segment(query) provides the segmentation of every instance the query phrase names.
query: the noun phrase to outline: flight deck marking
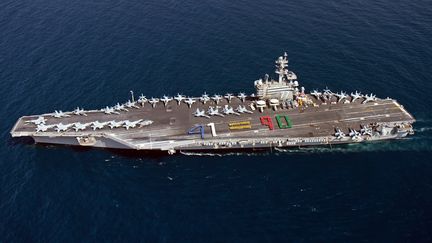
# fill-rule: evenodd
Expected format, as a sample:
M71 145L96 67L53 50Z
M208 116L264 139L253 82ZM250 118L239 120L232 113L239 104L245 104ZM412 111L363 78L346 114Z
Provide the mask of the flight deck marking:
M288 116L289 115L283 115L286 124L285 124L281 121L281 117L283 116L280 115L276 115L275 117L277 121L279 128L282 129L291 128L292 126L292 122Z
M269 128L269 130L274 130L274 126L272 120L270 116L263 116L261 117L260 118L261 124L264 125L268 126Z
M251 127L251 122L249 121L240 121L238 122L232 122L228 124L229 129L232 130L251 129L252 125Z
M201 135L201 139L204 139L205 129L204 130L204 125L200 124L201 125L197 125L188 130L187 134L190 135L196 134L200 134ZM210 127L211 131L213 137L217 137L218 136L216 131L215 124L216 123L208 123L206 126Z
M284 129L291 128L292 126L292 122L288 115L276 115L275 118L277 122L279 129ZM260 119L262 125L265 125L269 127L269 130L274 130L274 126L272 120L273 119L269 116L261 116ZM284 118L285 122L282 121L282 117Z
M212 136L214 137L218 136L217 135L215 127L215 123L208 123L207 126L209 126L211 128Z
M193 127L189 130L187 134L190 135L196 134L200 134L201 135L201 139L204 139L204 126L202 125L198 125L194 127Z

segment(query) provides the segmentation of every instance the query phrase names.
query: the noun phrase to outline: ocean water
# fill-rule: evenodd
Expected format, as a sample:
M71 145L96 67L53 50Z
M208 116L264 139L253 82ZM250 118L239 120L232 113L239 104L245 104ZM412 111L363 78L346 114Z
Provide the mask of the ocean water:
M432 95L432 2L428 0L332 0L328 1L254 0L181 0L128 0L2 0L0 4L0 131L0 242L317 242L432 242ZM63 146L41 146L11 139L9 133L15 121L22 115L50 112L55 109L70 110L80 105L87 109L105 107L128 99L130 90L152 96L181 92L191 95L246 91L253 93L253 81L266 73L273 74L273 60L287 50L290 60L290 68L298 74L300 83L308 89L329 87L335 90L373 92L379 96L397 98L417 119L414 136L398 141L349 146L251 154L156 156L98 149L79 149Z

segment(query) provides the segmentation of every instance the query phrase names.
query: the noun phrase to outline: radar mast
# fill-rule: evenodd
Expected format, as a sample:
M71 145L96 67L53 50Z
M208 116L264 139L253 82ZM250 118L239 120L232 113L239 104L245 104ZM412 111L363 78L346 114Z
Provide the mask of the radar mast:
M282 80L283 81L285 76L288 75L289 72L287 68L288 66L288 56L286 52L285 52L283 56L281 56L275 61L276 65L276 69L275 73L279 75L279 79L278 80L279 84L282 84Z

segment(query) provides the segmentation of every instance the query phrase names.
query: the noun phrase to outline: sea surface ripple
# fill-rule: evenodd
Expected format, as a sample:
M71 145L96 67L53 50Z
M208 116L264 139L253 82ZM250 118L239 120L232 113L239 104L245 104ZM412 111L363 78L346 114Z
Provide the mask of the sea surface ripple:
M88 0L2 0L0 4L0 133L0 242L274 242L432 242L432 114L430 109L432 84L432 1L341 0L337 1L193 0ZM298 74L300 83L308 89L329 87L334 90L359 91L395 98L417 118L414 136L398 141L326 148L309 148L290 151L280 150L262 154L237 153L220 156L209 154L194 154L174 156L152 156L98 149L85 150L60 146L42 146L11 140L9 132L19 116L49 112L56 109L71 110L78 106L93 109L127 100L130 90L155 97L180 92L191 95L246 91L253 93L253 81L267 73L273 73L273 60L284 51L288 51L291 69Z

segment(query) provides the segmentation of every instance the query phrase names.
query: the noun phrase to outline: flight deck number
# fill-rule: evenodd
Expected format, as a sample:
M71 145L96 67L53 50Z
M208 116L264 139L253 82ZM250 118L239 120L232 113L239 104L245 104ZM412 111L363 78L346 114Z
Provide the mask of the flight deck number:
M193 127L188 130L187 134L190 135L194 135L199 134L201 137L201 139L204 139L205 131L204 127L206 126L210 127L213 138L217 136L216 128L214 123L209 123L205 125L200 124ZM277 125L278 125L279 129L283 129L292 128L292 122L288 115L276 115L275 117ZM271 130L274 130L274 125L272 117L268 116L261 116L260 119L261 124L268 127L270 131ZM251 128L250 124L247 128ZM230 128L231 130L231 125Z
M279 129L284 129L291 128L292 126L292 122L288 115L276 115L275 118ZM260 117L261 124L266 126L270 129L268 130L274 130L274 126L272 118L269 116L264 116Z

